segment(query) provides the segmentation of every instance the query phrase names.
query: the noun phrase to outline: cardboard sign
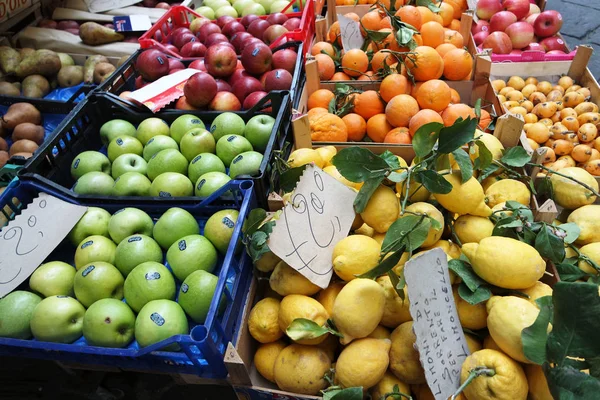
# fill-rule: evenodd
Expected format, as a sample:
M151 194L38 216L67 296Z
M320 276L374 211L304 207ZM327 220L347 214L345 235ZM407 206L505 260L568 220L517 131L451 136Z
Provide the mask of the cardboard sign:
M326 288L333 274L332 265L333 248L339 241L347 236L355 217L353 205L357 193L339 182L319 168L309 164L306 168L297 185L289 202L283 209L270 236L268 243L270 250L320 288Z
M164 76L157 80L147 85L142 88L132 92L129 96L133 101L146 106L153 112L157 112L171 102L183 96L183 88L188 79L194 74L202 71L191 68L187 68L175 73ZM163 62L169 62L166 58Z
M149 16L145 15L131 15L129 16L117 16L113 17L113 24L116 32L142 31L146 31L151 28L152 24Z
M416 337L416 343L428 385L436 400L446 400L456 392L460 385L460 371L465 358L470 354L455 306L447 263L447 256L443 250L436 248L413 258L405 264L404 272L410 301L410 312L413 318L413 327Z
M338 20L340 25L340 29L343 49L346 51L353 49L360 49L364 43L364 39L361 33L360 28L360 24L356 21L342 15L338 14Z
M40 193L39 197L30 204L13 220L0 230L0 297L4 297L18 286L32 274L35 270L67 235L87 210L87 207L70 204L44 193Z
M121 8L135 4L140 2L138 0L84 0L90 12L97 13L115 9Z

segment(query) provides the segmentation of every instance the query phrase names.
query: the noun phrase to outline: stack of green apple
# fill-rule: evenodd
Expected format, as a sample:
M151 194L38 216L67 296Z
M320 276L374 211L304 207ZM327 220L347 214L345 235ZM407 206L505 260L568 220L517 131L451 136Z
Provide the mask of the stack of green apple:
M186 210L174 207L167 210L156 222L145 212L136 208L126 208L111 214L102 208L90 207L69 234L68 239L76 248L71 264L60 261L47 262L38 267L29 279L29 291L15 291L0 300L0 336L27 340L33 336L36 340L61 343L72 343L83 337L89 346L124 348L136 340L139 347L145 347L179 334L189 334L189 320L193 324L205 323L219 278L214 275L219 255L226 253L239 213L230 209L218 211L207 220L201 236L198 221ZM164 349L175 352L179 349L176 344L171 344Z
M71 176L76 181L73 189L75 193L94 195L176 197L189 196L208 197L232 179L241 176L252 176L259 173L261 163L276 120L268 115L256 115L246 123L239 115L226 111L215 118L210 127L210 131L205 129L205 125L199 117L189 114L178 117L170 126L161 119L153 117L145 119L136 127L126 120L114 119L103 124L100 130L101 141L107 146L106 155L99 151L85 151L77 155L71 165Z
M287 7L291 1L285 0L204 0L202 6L195 9L194 11L207 18L213 20L226 15L236 18L252 14L257 15L263 15L281 12ZM285 13L290 13L294 12L294 6L299 9L300 7L300 2L296 1L293 6L287 9Z

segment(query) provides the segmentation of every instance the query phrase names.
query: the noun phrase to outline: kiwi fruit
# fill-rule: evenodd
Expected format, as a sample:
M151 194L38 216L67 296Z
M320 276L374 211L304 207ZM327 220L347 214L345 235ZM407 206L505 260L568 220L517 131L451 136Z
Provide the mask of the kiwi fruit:
M0 139L0 151L8 151L9 146L8 145L5 139L1 138Z
M8 161L8 160L10 157L9 153L6 151L0 151L0 168L4 166Z
M44 136L45 132L43 126L33 124L33 123L26 122L18 125L14 128L12 135L12 140L17 141L23 139L27 139L32 141L39 145L44 141Z
M0 82L0 95L13 96L19 96L20 94L20 90L14 85L8 82Z
M10 148L9 154L12 156L18 153L32 153L37 150L39 146L34 141L27 139L20 139L22 140L15 141Z

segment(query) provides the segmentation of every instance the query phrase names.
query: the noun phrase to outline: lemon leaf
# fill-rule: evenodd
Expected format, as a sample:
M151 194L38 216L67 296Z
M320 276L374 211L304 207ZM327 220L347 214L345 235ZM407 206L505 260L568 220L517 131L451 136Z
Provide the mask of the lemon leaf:
M349 388L341 389L337 389L329 391L323 391L323 400L363 400L363 387L351 387Z
M366 180L363 185L360 189L354 202L354 206L355 212L359 213L363 212L369 200L375 191L383 181L385 179L385 175L381 174L383 175L377 177Z
M556 234L551 233L549 228L544 225L537 235L536 237L534 246L541 256L551 260L555 263L559 263L563 261L565 257L564 241L555 235Z
M478 181L481 182L486 178L490 176L501 168L500 166L495 164L491 164L481 170L481 173L478 178Z
M437 7L431 0L417 0L416 2L417 6L423 6L429 8L432 12L437 13L441 12L441 8Z
M474 305L481 303L488 300L492 295L491 291L488 287L484 286L478 287L475 291L471 291L463 281L459 286L458 291L460 297L464 300L468 302L469 304Z
M405 281L403 277L402 278L397 275L393 270L391 270L387 272L387 273L394 288L399 297L403 300L405 299L404 291Z
M388 150L387 150L379 156L381 158L386 161L386 162L391 169L395 171L396 170L400 168L400 164L398 159L397 156Z
M480 170L484 170L490 166L493 160L493 155L482 140L478 140L474 142L478 147L478 157L474 161L475 169Z
M319 326L318 324L311 320L303 318L297 318L292 321L286 330L286 334L293 340L312 339L317 338L330 332L326 327Z
M259 229L261 223L267 218L267 214L265 210L260 208L257 208L250 211L246 220L244 223L242 230L244 234L250 236Z
M590 275L580 269L575 265L567 263L560 263L555 265L559 276L562 281L569 282L573 282L586 277Z
M474 111L478 120L479 119L481 118L481 98L478 98L475 103L474 110Z
M558 229L562 230L567 233L565 239L564 237L564 242L568 244L572 243L579 237L580 233L580 229L578 225L574 223L565 223L558 226Z
M507 149L501 159L501 162L509 166L516 167L522 167L526 165L531 159L531 157L524 148L520 147L514 147Z
M407 179L408 175L408 171L404 170L402 172L398 173L393 171L386 177L391 181L396 183L400 183L403 182Z
M419 128L414 135L412 143L415 153L419 157L424 157L431 152L437 140L438 140L439 134L444 125L436 122L432 122L424 125Z
M551 368L546 364L544 367L550 391L554 399L569 400L592 400L597 399L600 391L600 380L571 367L565 367Z
M439 135L438 148L438 152L449 154L474 139L475 132L477 125L477 118L468 118L464 120L460 118L452 125L441 129Z
M452 152L455 160L459 167L461 174L461 184L467 182L473 175L473 166L471 160L469 156L466 152L459 148Z
M446 194L452 192L452 186L449 182L444 179L442 175L435 171L431 170L422 170L414 172L414 177L415 181L422 184L429 192L433 193Z
M289 192L294 190L300 178L304 172L306 165L304 165L299 167L291 168L280 174L280 179L279 183L280 189L284 192Z
M359 278L371 279L375 279L391 270L400 260L404 251L404 247L402 247L396 251L390 256L386 258L375 267L365 273L357 276Z
M474 272L472 268L467 262L460 260L453 259L453 260L448 261L448 268L460 277L467 287L473 292L478 288L486 283Z
M552 300L552 296L545 296L535 300L539 307L540 311L536 319L532 325L523 329L521 333L524 354L527 359L535 364L542 365L546 360L546 345L548 337L547 329L552 317L553 309Z
M339 151L332 159L332 163L338 170L343 177L353 182L363 182L371 178L376 171L382 171L382 173L391 169L386 160L376 155L370 150L354 146Z

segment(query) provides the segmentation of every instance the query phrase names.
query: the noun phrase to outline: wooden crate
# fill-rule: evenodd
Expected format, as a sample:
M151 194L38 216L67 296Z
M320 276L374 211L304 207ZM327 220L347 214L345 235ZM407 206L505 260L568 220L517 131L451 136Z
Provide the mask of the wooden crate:
M41 18L41 5L39 0L22 0L18 1L10 0L0 0L0 32L7 34L11 32L14 28L30 23L32 21L38 22Z

